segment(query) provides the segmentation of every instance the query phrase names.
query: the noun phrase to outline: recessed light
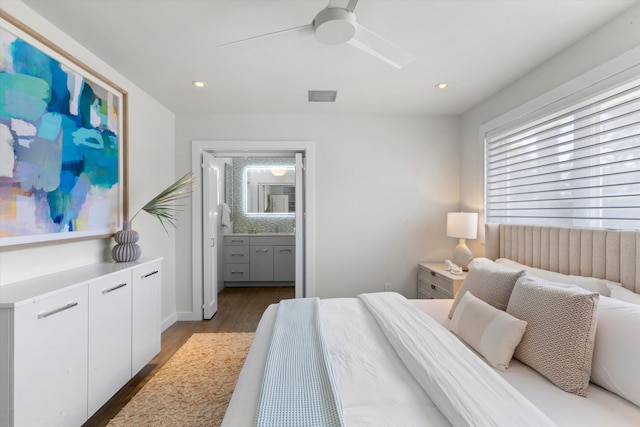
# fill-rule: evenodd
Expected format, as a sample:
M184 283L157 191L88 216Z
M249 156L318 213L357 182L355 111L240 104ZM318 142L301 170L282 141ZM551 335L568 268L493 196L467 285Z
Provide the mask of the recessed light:
M435 85L435 88L438 89L444 89L448 87L448 83L439 83Z
M194 81L192 82L193 86L194 86L198 88L204 88L206 85L206 83L202 81Z
M308 90L308 102L335 102L337 95L337 91L333 90Z

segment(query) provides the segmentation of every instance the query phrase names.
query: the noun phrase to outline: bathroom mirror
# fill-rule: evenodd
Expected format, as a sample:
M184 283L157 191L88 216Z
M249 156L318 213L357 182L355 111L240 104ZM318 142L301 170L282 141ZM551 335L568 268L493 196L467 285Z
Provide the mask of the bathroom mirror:
M295 168L292 166L252 166L246 168L244 176L245 190L245 212L248 214L265 215L293 215L295 212Z

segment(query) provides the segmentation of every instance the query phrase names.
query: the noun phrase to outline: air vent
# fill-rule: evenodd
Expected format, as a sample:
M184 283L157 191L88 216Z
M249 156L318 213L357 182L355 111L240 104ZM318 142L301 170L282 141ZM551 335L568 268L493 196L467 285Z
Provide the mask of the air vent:
M333 90L308 90L308 102L335 102L337 95L337 91Z

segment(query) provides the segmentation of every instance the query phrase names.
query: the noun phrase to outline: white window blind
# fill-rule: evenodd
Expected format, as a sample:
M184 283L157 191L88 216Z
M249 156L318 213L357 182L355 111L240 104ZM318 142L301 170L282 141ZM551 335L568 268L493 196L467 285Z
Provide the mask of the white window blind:
M600 83L596 95L591 87L588 96L578 94L550 105L534 113L485 134L485 197L486 221L491 222L624 229L640 229L640 78L637 72L627 77L613 87L611 82Z

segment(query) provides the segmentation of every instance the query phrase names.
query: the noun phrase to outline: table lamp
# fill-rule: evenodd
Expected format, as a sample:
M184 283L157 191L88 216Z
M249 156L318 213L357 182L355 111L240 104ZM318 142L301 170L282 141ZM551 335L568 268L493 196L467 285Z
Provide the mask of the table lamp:
M473 258L472 251L466 246L465 239L475 239L477 236L477 228L478 214L467 212L451 212L447 214L447 236L452 237L459 238L459 242L454 251L452 262L457 265L467 272L469 263Z

